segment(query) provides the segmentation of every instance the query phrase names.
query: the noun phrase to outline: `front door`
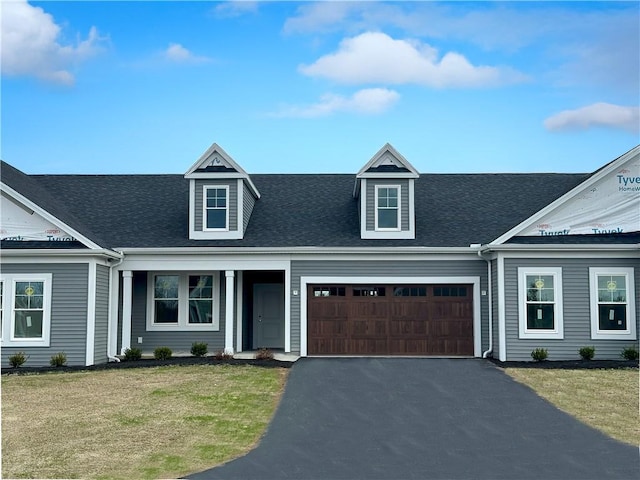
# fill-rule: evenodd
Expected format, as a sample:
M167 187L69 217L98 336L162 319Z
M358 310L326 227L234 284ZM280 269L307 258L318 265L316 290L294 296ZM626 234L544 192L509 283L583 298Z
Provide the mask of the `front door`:
M284 349L284 289L282 284L254 284L253 291L253 349L265 348L280 349Z

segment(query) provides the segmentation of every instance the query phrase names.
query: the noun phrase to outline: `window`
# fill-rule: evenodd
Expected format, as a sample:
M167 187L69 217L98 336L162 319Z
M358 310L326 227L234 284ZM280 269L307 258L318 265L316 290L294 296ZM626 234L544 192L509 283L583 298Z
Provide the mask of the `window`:
M204 186L204 230L228 230L229 219L228 198L229 186L211 187Z
M187 330L219 330L217 311L219 303L219 296L217 276L208 274L166 273L149 273L149 314L147 318L147 330L168 330L172 331Z
M434 287L433 292L434 290L434 296L439 297L467 297L467 287L461 286L463 287L454 286L450 286L452 287L446 286L448 287Z
M0 284L0 319L2 323L1 333L3 346L49 346L50 323L51 285L52 274L12 274L10 275L3 275Z
M633 268L607 268L593 267L589 269L590 279L591 339L635 339L635 302L633 298L634 287L633 282Z
M414 297L419 296L423 297L427 295L427 288L423 286L417 287L419 286L395 286L393 292L394 296L399 297Z
M374 296L376 297L381 296L385 296L386 291L385 287L369 286L363 286L361 287L353 287L352 292L354 297L359 296L357 297Z
M377 185L375 191L376 202L375 219L375 230L390 231L400 231L400 186L383 186Z
M345 287L335 287L322 286L318 287L313 287L313 297L333 297L338 296L345 297Z
M519 318L519 330L520 338L563 339L562 296L562 268L531 268L519 267L518 272Z

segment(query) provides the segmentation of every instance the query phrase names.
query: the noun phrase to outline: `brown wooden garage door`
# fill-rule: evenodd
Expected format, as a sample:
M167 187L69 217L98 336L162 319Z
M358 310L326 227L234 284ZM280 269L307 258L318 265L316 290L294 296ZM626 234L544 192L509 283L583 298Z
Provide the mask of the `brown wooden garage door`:
M472 356L474 352L473 331L473 289L471 285L308 285L307 329L308 333L308 355L413 355Z

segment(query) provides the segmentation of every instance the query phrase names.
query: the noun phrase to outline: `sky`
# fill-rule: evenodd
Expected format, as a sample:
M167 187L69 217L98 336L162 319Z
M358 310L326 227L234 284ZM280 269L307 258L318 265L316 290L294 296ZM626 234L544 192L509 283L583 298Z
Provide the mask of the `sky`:
M640 143L640 2L269 2L151 2L47 1L1 0L1 157L26 173L79 174L185 173L215 141L248 173L355 173L389 141L420 173L592 172Z

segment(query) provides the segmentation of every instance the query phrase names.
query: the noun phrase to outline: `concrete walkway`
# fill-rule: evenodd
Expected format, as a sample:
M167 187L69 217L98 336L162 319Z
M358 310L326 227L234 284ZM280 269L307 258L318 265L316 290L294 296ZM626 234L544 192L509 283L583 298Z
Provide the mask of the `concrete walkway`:
M294 479L298 480L385 479L536 479L611 479L620 480L640 478L640 460L638 448L615 441L560 411L525 387L515 382L490 362L478 359L343 358L339 359L303 358L293 366L282 401L270 426L258 447L243 457L216 468L190 476L193 480L214 479Z

